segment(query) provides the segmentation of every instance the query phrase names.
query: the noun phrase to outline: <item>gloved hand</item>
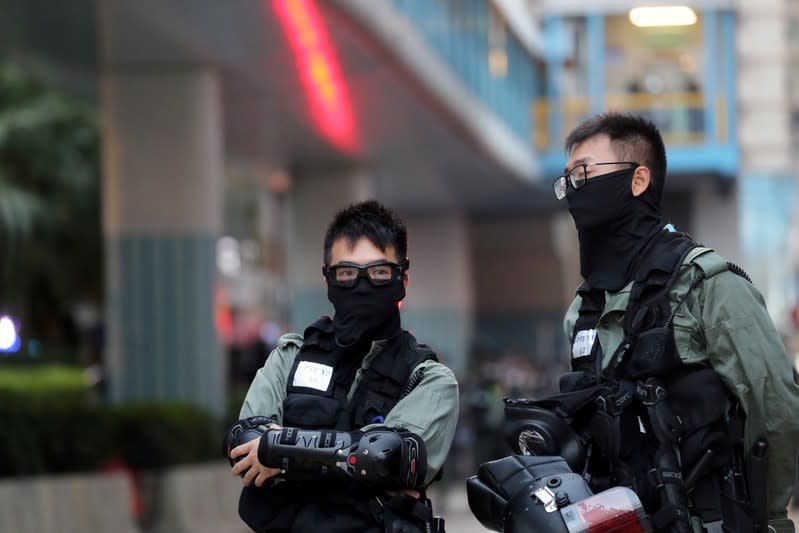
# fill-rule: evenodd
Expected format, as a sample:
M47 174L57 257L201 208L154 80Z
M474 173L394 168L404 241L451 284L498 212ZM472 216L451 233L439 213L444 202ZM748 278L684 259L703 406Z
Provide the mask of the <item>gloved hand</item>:
M226 433L223 445L223 451L232 466L242 458L241 456L234 460L230 456L231 451L238 446L261 437L265 433L267 426L276 422L273 418L261 416L256 416L239 420L230 427Z

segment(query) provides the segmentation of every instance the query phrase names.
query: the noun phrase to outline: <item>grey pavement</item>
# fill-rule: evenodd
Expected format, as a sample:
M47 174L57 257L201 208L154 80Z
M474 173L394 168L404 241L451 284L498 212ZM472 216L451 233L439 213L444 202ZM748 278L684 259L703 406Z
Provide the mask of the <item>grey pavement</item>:
M428 493L433 505L433 511L436 516L442 516L445 520L445 528L448 533L473 533L490 531L481 525L473 515L468 506L465 481L460 483L455 482L446 488L434 485Z

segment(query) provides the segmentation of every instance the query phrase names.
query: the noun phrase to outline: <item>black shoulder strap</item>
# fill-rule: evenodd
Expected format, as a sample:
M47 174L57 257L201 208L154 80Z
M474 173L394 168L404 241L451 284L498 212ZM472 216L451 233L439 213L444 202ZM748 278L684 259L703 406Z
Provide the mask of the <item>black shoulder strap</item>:
M414 368L423 361L430 360L438 360L435 352L427 346L419 343L411 333L402 330L399 336L394 340L389 341L383 352L377 356L370 366L366 376L374 373L403 386L407 383Z
M600 289L594 289L586 282L577 289L577 293L581 300L577 318L571 333L570 344L573 350L576 337L581 332L595 329L605 305L605 291ZM574 357L575 354L570 352L572 373L595 373L597 362L601 365L601 353L598 342L594 342L590 354ZM568 386L567 390L572 390L574 386ZM570 379L583 379L574 377Z
M664 231L659 237L641 263L631 290L630 299L625 313L624 326L625 338L633 340L637 332L637 320L640 319L639 310L643 306L668 292L675 282L680 273L680 269L686 257L691 250L699 245L686 233Z
M646 306L665 296L674 284L680 272L681 267L691 250L699 246L687 233L663 231L656 239L641 262L635 277L624 318L623 330L624 334L623 340L616 349L604 373L605 376L613 376L615 371L623 362L632 349L640 330Z
M419 344L413 335L403 329L400 334L388 342L381 352L373 360L364 374L347 408L350 417L356 426L369 423L376 418L385 417L401 398L409 393L421 380L423 376L415 376L414 371L419 364L428 360L438 360L435 352L425 345Z
M306 328L303 335L303 348L317 348L326 351L331 351L333 348L334 337L333 332L334 332L331 318L328 316L322 316Z

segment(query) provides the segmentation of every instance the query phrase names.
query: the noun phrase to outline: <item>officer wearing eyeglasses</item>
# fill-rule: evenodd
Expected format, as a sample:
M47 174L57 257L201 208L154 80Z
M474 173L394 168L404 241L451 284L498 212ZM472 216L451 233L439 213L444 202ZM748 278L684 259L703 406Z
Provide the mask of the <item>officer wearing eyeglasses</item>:
M560 379L561 393L595 395L582 417L581 431L593 451L584 473L591 477L595 492L616 484L633 488L652 517L655 531L794 532L785 512L796 475L799 441L799 387L780 338L766 310L762 297L742 269L668 224L660 209L666 178L666 152L660 133L650 121L634 116L610 112L588 120L571 132L565 144L569 157L562 176L554 181L555 196L566 203L578 232L581 275L584 279L565 317L564 327L571 344L571 371Z
M443 520L435 518L424 492L442 467L454 435L458 410L458 386L452 372L438 361L435 353L402 328L399 307L409 283L406 227L394 213L373 200L355 204L339 212L329 226L324 241L324 263L322 272L335 313L332 318L324 316L306 328L303 335L285 334L252 383L241 408L240 420L229 429L225 439L225 454L231 461L233 475L242 475L244 486L239 505L239 514L254 531L330 532L443 531Z

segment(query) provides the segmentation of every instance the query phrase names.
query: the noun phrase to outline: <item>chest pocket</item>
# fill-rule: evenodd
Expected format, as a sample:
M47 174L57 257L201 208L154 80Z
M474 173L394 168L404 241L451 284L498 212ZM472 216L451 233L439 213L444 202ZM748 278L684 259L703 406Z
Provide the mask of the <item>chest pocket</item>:
M684 303L677 311L674 318L674 330L675 342L678 353L683 362L690 364L705 363L707 359L706 341L702 327L701 312L704 299L704 285L711 277L728 270L728 263L720 256L711 250L704 248L698 250L698 254L687 260L698 268L688 268L683 277L690 272L695 276L700 269L704 276L704 281L688 294ZM672 295L672 300L676 301L683 296L675 291ZM683 287L683 291L687 288Z
M674 321L674 339L677 353L682 361L687 364L697 364L706 361L706 350L703 336L699 327L699 322L688 309L680 309L675 316Z
M341 404L336 399L303 394L294 394L287 397L284 403L285 419L284 425L302 428L308 428L335 427L340 417L342 410Z
M616 295L608 301L596 326L597 334L595 342L600 344L602 359L602 366L606 368L616 349L624 340L624 335L623 326L626 306L628 302L629 292Z
M637 309L636 317L633 321L632 329L635 333L633 346L629 359L624 367L626 375L634 379L645 379L652 376L664 376L669 375L676 371L682 364L676 350L675 343L674 331L670 324L671 306L665 297Z
M287 395L284 401L284 426L305 428L334 427L339 419L344 408L341 397L343 384L339 383L342 379L340 371L330 364L330 355L303 352L296 358L288 379L287 390Z

